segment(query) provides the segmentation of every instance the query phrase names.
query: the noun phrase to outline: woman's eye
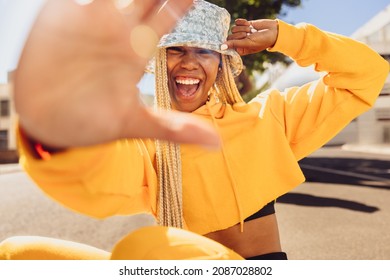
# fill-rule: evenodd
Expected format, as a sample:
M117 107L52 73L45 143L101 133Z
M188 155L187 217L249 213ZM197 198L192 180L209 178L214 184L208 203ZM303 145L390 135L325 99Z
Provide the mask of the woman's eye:
M173 47L167 49L168 53L173 54L179 54L183 53L183 50L179 48Z
M213 51L205 49L200 49L196 52L199 54L203 54L208 55L209 54L213 54Z

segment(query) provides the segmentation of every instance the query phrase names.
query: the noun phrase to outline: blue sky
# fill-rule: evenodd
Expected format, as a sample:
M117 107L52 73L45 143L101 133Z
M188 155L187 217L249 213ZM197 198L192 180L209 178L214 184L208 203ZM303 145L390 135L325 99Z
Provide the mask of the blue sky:
M301 0L302 6L303 7L283 9L287 12L287 17L280 17L281 19L291 23L297 23L302 21L311 23L324 30L337 33L348 36L350 35L374 16L390 4L390 0Z

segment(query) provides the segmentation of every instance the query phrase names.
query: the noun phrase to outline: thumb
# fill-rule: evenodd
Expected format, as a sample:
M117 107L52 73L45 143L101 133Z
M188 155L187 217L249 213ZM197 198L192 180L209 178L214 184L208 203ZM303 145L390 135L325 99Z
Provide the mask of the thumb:
M139 128L137 135L137 137L144 138L152 138L164 140L181 143L196 144L203 146L207 148L216 149L220 146L220 138L216 130L209 124L199 118L187 113L167 111L155 112L148 108L145 109L142 119L142 123Z
M240 47L244 47L246 45L241 42L244 39L237 39L239 40L231 39L229 40L224 42L221 46L221 50L232 49L236 49Z
M238 54L242 56L248 54L248 47L250 47L254 43L247 38L242 38L244 39L229 39L222 44L221 46L221 50L223 51L228 49L232 49L236 51L237 51Z

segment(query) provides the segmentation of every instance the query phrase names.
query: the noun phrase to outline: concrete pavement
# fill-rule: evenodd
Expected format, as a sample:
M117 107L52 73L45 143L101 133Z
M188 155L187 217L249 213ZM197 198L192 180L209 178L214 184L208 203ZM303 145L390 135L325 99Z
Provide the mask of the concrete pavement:
M0 164L0 175L5 174L19 172L21 171L21 166L20 168L19 164Z
M101 220L95 219L76 213L65 208L52 200L42 193L40 189L35 185L25 173L20 171L0 175L0 240L13 236L22 235L32 235L50 237L79 242L110 251L113 245L128 233L142 226L151 225L155 223L153 217L146 214L130 216L119 216Z

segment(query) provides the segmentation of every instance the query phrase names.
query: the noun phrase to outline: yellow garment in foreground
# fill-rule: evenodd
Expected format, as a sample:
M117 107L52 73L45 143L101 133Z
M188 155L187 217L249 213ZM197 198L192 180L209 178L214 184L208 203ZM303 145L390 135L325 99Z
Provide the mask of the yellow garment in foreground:
M214 260L239 260L244 259L236 253L222 245L210 239L181 229L156 226L147 226L139 229L131 233L118 242L111 253L89 246L83 244L57 239L33 236L20 236L7 239L0 243L0 260L110 260Z
M288 192L303 182L304 178L297 161L324 145L352 120L373 106L389 72L389 64L376 53L363 44L342 36L324 32L311 25L305 24L294 26L279 21L279 34L276 44L270 51L279 51L289 56L302 66L315 65L315 70L327 72L323 78L299 87L289 88L282 92L272 89L262 93L248 104L223 105L214 98L193 113L214 124L220 133L224 147L218 151L211 151L195 146L181 145L182 165L184 218L189 230L203 235L207 233L231 227L257 211L269 202ZM154 145L152 140L127 139L92 147L72 149L55 155L48 161L36 160L30 152L28 146L20 139L21 164L40 188L52 198L75 211L99 218L115 215L126 215L142 212L156 214L157 186Z

